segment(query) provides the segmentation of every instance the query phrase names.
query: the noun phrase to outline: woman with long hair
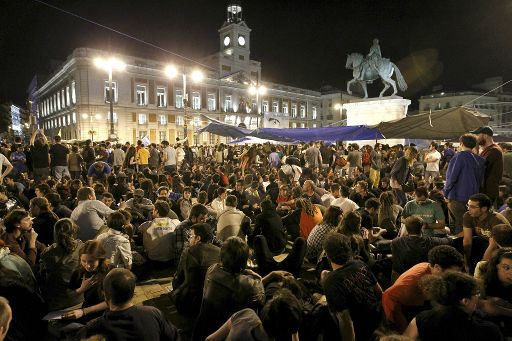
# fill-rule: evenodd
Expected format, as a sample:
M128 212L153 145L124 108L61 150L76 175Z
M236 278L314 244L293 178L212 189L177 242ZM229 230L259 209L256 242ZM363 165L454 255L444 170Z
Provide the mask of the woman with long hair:
M105 250L102 246L100 241L94 240L90 240L83 243L79 249L79 267L72 273L70 281L69 288L75 291L76 294L83 295L83 302L81 308L73 310L65 314L63 318L70 319L79 319L82 323L88 321L101 315L103 311L107 308L103 293L103 280L109 270L109 268Z
M110 260L110 264L114 267L120 267L128 269L131 269L133 256L131 249L130 238L125 229L126 223L126 217L119 211L109 214L107 221L107 230L96 237L96 240L101 241L106 253L106 258Z
M418 155L418 150L413 147L408 147L405 151L403 156L398 159L394 164L391 170L390 175L390 184L394 192L399 203L403 208L407 201L406 192L410 192L414 189L410 185L412 178L412 169Z
M322 221L322 214L320 208L317 206L312 204L309 199L301 197L295 200L295 209L282 219L287 231L291 236L294 241L297 237L301 237L307 240L308 237L313 228Z
M369 252L369 239L369 235L363 235L361 231L361 216L356 212L349 212L344 217L338 229L338 232L350 238L351 242L351 246L353 253L354 258L357 258L367 263L370 259ZM364 229L365 233L368 234L369 232Z
M499 327L490 322L481 320L473 315L479 303L480 292L477 280L466 274L451 271L447 271L442 276L426 275L420 281L419 286L436 305L433 309L421 312L412 320L403 335L416 340L420 339L425 341L462 340L503 340Z
M386 191L381 193L379 197L379 201L380 205L378 211L378 226L382 228L386 229L386 234L385 232L384 237L388 239L394 239L397 235L397 228L399 227L399 223L398 219L403 211L402 207L396 203L396 199L394 193L391 191Z
M65 218L57 221L53 227L54 235L54 243L45 250L41 255L40 270L40 276L42 284L42 291L50 311L58 310L78 305L83 301L83 296L69 288L71 277L74 271L79 265L79 256L78 251L83 243L76 239L78 228L70 219Z
M315 264L319 255L322 251L322 246L326 235L337 227L341 221L343 217L343 211L337 206L330 206L326 211L321 222L315 226L309 235L307 241L307 251L306 258Z
M137 160L136 153L136 149L134 146L130 146L127 151L123 165L123 168L128 175L131 176L136 172L136 165L137 163L136 158Z

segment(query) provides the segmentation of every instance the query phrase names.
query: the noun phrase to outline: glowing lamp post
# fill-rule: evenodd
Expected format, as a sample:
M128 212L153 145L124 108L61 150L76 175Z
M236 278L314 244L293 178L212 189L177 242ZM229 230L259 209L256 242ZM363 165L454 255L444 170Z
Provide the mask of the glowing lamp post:
M109 140L116 140L117 136L115 132L114 123L113 107L113 103L115 99L113 92L112 74L114 69L117 71L122 71L126 68L126 64L117 58L111 57L107 59L102 58L98 57L99 58L95 58L94 62L97 67L104 70L108 72L109 93L108 98L110 106L109 119L110 117L110 127Z
M256 95L257 115L257 127L259 127L259 123L261 111L261 107L260 105L259 98L260 94L262 96L266 94L267 90L267 88L263 85L251 85L248 89L249 94L253 96Z
M87 119L89 118L90 128L89 133L91 136L91 141L94 141L94 134L96 134L96 132L93 128L93 120L95 119L98 121L102 119L102 116L99 114L94 115L90 115L86 113L84 113L83 115L82 113L82 118L86 120Z

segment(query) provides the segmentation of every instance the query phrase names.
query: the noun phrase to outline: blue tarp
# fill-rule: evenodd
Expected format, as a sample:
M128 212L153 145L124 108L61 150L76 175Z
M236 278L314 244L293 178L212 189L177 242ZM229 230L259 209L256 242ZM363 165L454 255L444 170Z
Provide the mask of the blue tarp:
M263 128L252 131L250 135L260 138L266 139L288 141L299 141L303 142L318 141L330 141L328 142L343 141L368 140L382 139L383 137L379 130L377 129L368 128L367 126L360 125L358 126L345 126L333 127L311 128L291 128L287 129L271 128Z
M203 115L211 122L203 128L197 130L198 133L207 132L222 136L230 137L235 139L247 136L251 136L263 139L294 143L292 142L328 141L326 142L345 141L368 140L382 139L383 136L378 129L368 127L363 125L355 126L321 127L323 128L261 128L253 130L238 127L221 122Z

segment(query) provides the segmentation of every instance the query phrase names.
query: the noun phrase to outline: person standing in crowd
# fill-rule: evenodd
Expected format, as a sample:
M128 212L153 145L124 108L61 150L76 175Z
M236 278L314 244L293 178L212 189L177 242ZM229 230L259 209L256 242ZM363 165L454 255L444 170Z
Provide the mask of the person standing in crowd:
M48 141L43 131L38 129L34 131L30 139L32 160L33 174L35 182L38 182L42 180L47 180L50 174L50 156L49 152ZM36 138L39 133L42 136L40 138L36 139Z
M359 167L363 168L362 167L362 153L359 149L359 145L355 143L350 146L349 147L349 152L347 156L347 161L349 165L348 172L348 178L350 179L354 179L355 177L355 170Z
M369 173L369 178L372 186L375 190L379 185L380 181L380 176L382 165L382 144L376 143L373 150L371 151L370 156L371 163Z
M439 144L432 142L429 146L429 150L426 154L424 160L426 162L425 175L425 180L429 185L433 185L434 181L440 174L439 167L441 155L437 149Z
M409 182L412 178L411 170L414 163L418 154L417 148L412 147L408 147L405 151L403 156L397 159L391 170L390 175L390 185L394 192L397 199L399 203L402 207L407 203L407 199L406 192L410 192L414 189L409 187Z
M71 148L71 152L68 156L68 169L72 180L81 178L81 176L82 164L85 162L82 156L77 152L79 151L78 146L74 145Z
M149 155L148 165L150 169L154 169L154 170L158 169L158 168L160 164L160 154L157 148L155 143L151 143L149 146L149 150L150 156Z
M11 161L14 168L14 175L20 175L21 173L25 173L28 171L27 164L27 159L25 154L23 151L23 147L21 144L16 147L16 150L11 153L10 158Z
M482 126L471 133L478 134L478 143L480 147L480 155L486 160L486 164L483 187L482 188L482 193L486 194L491 200L494 206L499 193L499 187L503 174L503 153L500 147L494 142L493 137L494 132L490 126Z
M61 138L58 134L54 138L54 144L50 147L49 151L51 162L52 175L56 180L60 180L64 176L70 176L68 165L69 149L61 143Z
M122 169L124 162L126 154L124 150L122 149L120 144L115 144L114 146L114 150L112 151L113 157L113 161L112 165L116 170L116 166L118 169Z
M3 184L5 176L9 174L14 169L12 165L7 158L2 154L0 154L0 166L1 168L5 167L5 169L2 173L0 169L0 184Z
M463 216L466 211L466 205L469 198L473 195L478 193L483 180L486 160L471 151L477 146L477 137L472 134L464 134L459 138L460 147L460 151L453 156L449 162L446 174L446 181L444 187L444 194L448 201L448 209L450 229L453 235L462 236L463 221L462 223Z
M96 157L94 149L92 145L92 141L89 139L85 141L85 145L82 151L82 157L86 164L86 168L89 169L90 166L96 161Z
M321 167L322 163L322 157L320 151L316 146L315 142L310 142L309 146L310 147L306 149L304 156L305 160L308 165L308 168L315 169Z
M170 146L169 142L164 140L161 144L163 149L163 155L164 171L167 172L171 173L175 171L176 171L177 167L176 152L175 148L171 145Z
M137 151L136 155L138 170L139 172L143 172L146 168L148 168L150 153L149 151L140 140L138 141L137 142Z

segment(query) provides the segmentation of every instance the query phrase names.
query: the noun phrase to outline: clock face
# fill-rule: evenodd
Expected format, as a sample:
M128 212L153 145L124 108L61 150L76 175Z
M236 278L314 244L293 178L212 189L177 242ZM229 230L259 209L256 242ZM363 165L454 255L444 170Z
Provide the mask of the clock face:
M230 43L230 38L231 37L227 36L223 39L225 40L223 41L225 46L228 46Z
M244 46L245 44L245 38L243 36L239 36L238 38L238 42L240 46Z

